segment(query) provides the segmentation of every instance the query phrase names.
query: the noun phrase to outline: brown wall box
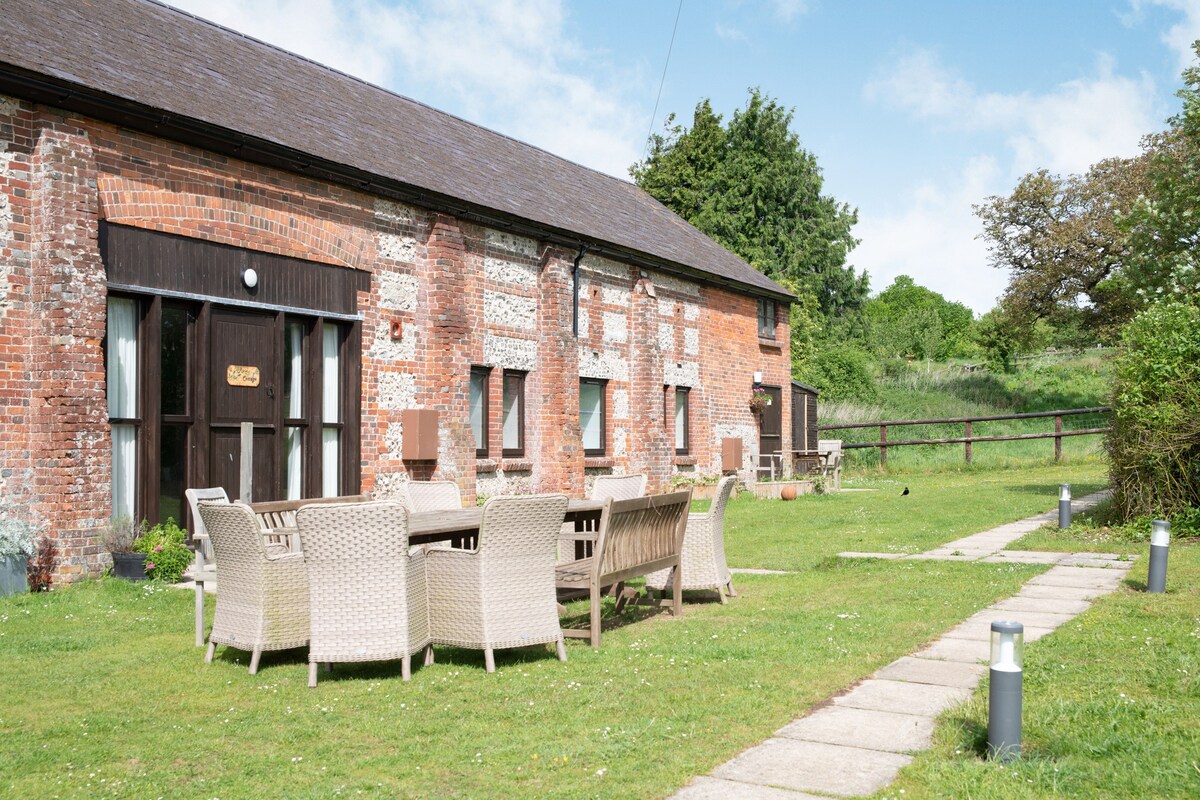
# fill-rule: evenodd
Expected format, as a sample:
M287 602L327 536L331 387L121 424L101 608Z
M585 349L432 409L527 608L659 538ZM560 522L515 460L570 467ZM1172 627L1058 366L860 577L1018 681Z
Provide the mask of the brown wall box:
M438 454L438 411L434 409L410 409L402 411L403 438L402 456L405 461L437 460Z
M728 471L739 470L742 466L743 439L739 438L724 438L721 440L722 456L722 471Z

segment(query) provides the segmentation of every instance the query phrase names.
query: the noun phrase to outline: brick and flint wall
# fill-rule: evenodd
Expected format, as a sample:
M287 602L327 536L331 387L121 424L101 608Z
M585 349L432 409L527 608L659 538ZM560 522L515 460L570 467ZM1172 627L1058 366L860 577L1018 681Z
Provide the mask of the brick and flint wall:
M783 387L784 442L790 439L787 309L780 307L776 344L759 341L756 298L590 254L580 262L579 336L572 335L574 251L334 184L261 166L0 95L0 517L22 517L60 542L64 577L98 574L105 558L96 538L111 512L111 447L105 391L105 277L96 235L101 220L366 271L372 275L370 293L358 296L362 323L361 449L363 490L390 497L406 479L446 478L458 482L468 500L508 492L559 491L582 497L596 474L646 473L651 491L666 489L675 478L719 475L722 437L743 438L745 471L757 461L757 423L748 406L753 371L762 371L764 383ZM505 369L526 372L526 456L513 460L501 457L502 374ZM607 442L603 458L584 458L578 412L580 376L607 379ZM415 407L440 410L438 462L404 463L402 412ZM490 366L490 458L477 460L468 415L470 366ZM691 453L675 456L671 387L689 386Z

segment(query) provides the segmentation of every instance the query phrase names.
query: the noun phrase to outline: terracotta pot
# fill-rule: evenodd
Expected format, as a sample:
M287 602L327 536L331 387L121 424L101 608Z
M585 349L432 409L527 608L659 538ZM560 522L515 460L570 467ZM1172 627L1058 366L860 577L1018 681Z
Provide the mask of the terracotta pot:
M797 493L796 486L789 485L781 488L780 494L780 498L785 501L795 500Z

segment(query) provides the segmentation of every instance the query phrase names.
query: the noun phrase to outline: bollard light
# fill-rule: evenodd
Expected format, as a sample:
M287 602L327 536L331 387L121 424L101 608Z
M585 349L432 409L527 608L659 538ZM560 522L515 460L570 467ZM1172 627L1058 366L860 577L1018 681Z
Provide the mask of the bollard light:
M1170 538L1170 522L1163 520L1153 520L1152 527L1148 579L1147 584L1147 591L1153 593L1165 593L1169 542Z
M1059 529L1065 529L1070 527L1071 523L1071 495L1070 484L1060 484L1059 511Z
M991 643L988 732L988 753L990 758L1004 762L1011 761L1020 755L1021 745L1023 626L1020 622L999 620L991 622Z

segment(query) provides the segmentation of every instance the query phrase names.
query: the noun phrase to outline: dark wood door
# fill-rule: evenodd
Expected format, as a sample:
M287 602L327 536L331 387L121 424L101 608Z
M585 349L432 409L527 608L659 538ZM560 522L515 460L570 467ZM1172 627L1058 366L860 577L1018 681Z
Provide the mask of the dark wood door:
M759 448L760 456L779 453L782 449L782 392L780 387L774 386L762 386L761 388L771 396L771 403L762 410L759 416L760 436ZM763 463L764 467L767 463L764 459Z
M278 404L276 396L280 383L280 362L276 340L276 318L275 314L220 308L214 308L211 315L209 377L209 417L210 421L209 486L223 486L231 498L240 497L240 424L249 421L254 425L253 446L253 500L275 499L278 476Z

